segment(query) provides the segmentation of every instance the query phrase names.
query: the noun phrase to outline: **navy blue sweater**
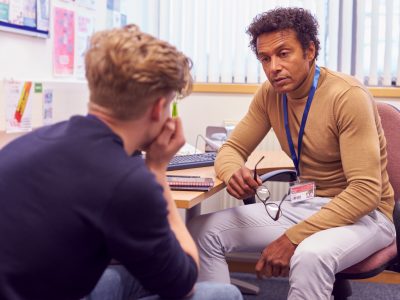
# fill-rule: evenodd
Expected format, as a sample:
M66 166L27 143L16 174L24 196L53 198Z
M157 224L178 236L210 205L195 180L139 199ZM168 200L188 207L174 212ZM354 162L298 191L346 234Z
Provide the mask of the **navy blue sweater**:
M122 140L103 123L94 117L75 116L68 121L39 129L12 142L0 151L0 299L78 299L89 293L112 258L122 263L147 289L164 297L180 297L188 293L196 281L197 269L194 260L184 253L169 226L167 218L168 212L162 189L146 166L141 156L128 156L123 149Z

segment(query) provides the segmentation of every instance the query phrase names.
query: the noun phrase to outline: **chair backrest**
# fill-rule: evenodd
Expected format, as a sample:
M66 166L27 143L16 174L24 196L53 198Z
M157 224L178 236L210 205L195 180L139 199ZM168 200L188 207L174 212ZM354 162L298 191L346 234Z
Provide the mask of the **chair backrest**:
M389 177L390 182L394 190L395 196L395 201L398 201L400 197L400 129L399 131L400 123L400 110L391 105L387 103L381 102L377 102L377 106L387 143L388 162L387 169Z

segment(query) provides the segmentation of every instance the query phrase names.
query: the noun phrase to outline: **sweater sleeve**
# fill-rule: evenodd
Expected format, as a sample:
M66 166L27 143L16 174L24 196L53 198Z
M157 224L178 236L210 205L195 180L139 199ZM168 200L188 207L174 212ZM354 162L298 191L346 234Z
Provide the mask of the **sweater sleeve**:
M136 279L148 290L166 298L182 298L190 292L197 280L197 267L195 262L189 255L184 252L171 229L167 220L168 211L162 188L155 180L152 174L143 167L141 171L136 170L125 178L117 188L104 216L104 229L108 248L111 256L125 266Z
M376 209L380 200L381 190L380 145L374 114L374 105L373 100L365 91L358 87L351 87L338 102L334 110L339 137L340 152L343 170L347 181L347 187L337 195L319 211L310 217L287 230L286 235L293 243L298 244L307 237L319 231L335 227L352 224L375 209Z
M217 176L227 184L233 174L243 166L248 157L267 134L271 127L267 112L265 96L266 92L266 86L264 83L258 90L251 103L248 112L240 122L236 126L227 142L221 147L215 162L215 168Z

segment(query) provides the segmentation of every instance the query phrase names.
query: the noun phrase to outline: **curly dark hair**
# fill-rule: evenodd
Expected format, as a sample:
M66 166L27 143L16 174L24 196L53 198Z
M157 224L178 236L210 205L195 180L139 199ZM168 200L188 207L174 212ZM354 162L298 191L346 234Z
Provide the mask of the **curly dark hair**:
M308 48L311 42L313 42L315 46L315 59L317 59L320 47L320 43L318 37L318 22L310 12L302 8L282 8L280 7L263 13L256 16L246 31L250 36L251 40L249 46L257 56L257 38L262 34L282 30L291 29L295 31L298 39L301 44L304 52Z

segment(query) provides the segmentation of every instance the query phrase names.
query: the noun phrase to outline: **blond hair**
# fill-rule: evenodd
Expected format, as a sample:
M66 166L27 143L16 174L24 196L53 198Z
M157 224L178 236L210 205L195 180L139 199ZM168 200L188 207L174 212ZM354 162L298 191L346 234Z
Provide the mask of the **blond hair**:
M173 46L148 34L141 32L138 26L132 24L121 28L97 32L93 35L85 58L86 70L86 76L89 85L91 102L109 110L114 117L125 120L138 117L155 101L171 92L176 91L182 98L191 92L192 82L190 71L192 65L191 60Z

